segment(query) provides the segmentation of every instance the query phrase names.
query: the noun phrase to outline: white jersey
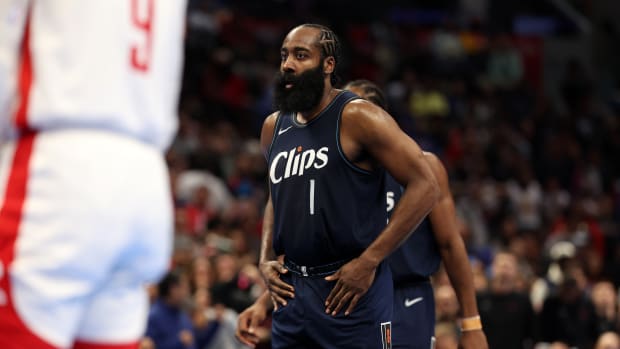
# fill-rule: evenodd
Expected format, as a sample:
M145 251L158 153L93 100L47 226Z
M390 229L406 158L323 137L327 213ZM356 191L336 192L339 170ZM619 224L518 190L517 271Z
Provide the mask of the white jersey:
M177 102L180 82L186 3L181 0L0 0L0 138L10 130L31 129L38 131L71 128L97 128L125 134L164 149L168 146L177 128Z

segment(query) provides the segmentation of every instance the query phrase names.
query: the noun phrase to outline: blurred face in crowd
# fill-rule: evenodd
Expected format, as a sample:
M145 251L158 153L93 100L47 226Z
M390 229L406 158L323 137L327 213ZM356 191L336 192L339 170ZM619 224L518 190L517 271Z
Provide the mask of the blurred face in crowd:
M495 257L492 264L492 281L494 290L502 292L513 291L517 281L517 276L518 270L516 257L509 253L498 253Z
M281 47L281 66L275 80L274 103L276 108L284 112L302 112L309 111L318 105L324 93L326 82L329 76L325 68L329 71L334 68L329 65L334 62L333 57L323 58L319 41L320 29L308 27L297 27L288 34Z
M614 287L612 283L604 281L605 282L599 282L594 285L592 291L592 299L595 304L598 304L610 306L615 306L615 297L616 299Z
M199 257L194 260L193 267L193 282L195 287L199 289L202 288L210 288L212 281L212 267L210 262L207 258L203 257Z
M606 332L600 336L595 346L595 349L620 349L620 339L619 335L613 332Z
M180 276L178 284L173 285L170 290L170 293L167 300L169 304L177 305L178 306L182 305L185 300L186 300L190 293L189 286L189 278L184 274Z
M228 282L234 279L237 274L237 262L236 258L231 255L227 254L222 254L217 257L216 262L216 271L218 279L218 282L225 283L223 282Z
M616 297L616 293L613 285L611 282L603 281L595 284L592 288L591 295L592 301L595 307L596 311L599 316L604 316L609 318L613 318L616 314L617 310Z

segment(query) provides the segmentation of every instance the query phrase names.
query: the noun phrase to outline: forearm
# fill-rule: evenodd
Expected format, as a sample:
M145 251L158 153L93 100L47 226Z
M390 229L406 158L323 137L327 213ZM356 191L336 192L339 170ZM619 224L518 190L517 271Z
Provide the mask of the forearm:
M271 296L268 290L266 290L256 299L255 304L259 304L258 305L263 307L268 311L274 310L273 309L273 303L271 299Z
M259 262L260 263L271 260L273 260L276 258L275 253L273 250L272 242L273 238L273 222L274 218L273 213L273 207L272 202L270 197L265 207L263 221L261 244Z
M382 232L360 256L373 264L377 265L402 244L420 223L428 214L437 201L439 192L435 181L430 180L428 181L418 181L408 185L393 213L388 224Z
M473 275L463 241L460 236L454 236L448 245L440 247L440 252L444 263L447 274L454 289L461 308L462 316L465 318L478 315L478 310L475 295L475 288L473 282Z

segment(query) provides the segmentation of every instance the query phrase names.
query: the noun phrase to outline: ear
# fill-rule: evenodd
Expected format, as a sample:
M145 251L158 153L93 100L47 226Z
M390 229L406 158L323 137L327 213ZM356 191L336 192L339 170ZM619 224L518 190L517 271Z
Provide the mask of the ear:
M334 72L335 68L335 64L336 64L335 60L333 56L329 56L325 58L323 62L323 70L324 74L330 74Z

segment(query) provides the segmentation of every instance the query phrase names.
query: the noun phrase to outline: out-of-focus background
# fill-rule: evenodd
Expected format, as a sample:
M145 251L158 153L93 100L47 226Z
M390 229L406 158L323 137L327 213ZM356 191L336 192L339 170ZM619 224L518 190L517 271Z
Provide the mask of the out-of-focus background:
M376 82L387 93L390 111L404 130L425 149L438 155L448 169L462 235L466 243L478 292L478 304L491 348L591 348L604 331L619 331L618 290L620 283L620 20L620 0L441 0L397 1L301 0L189 0L183 85L180 101L180 131L168 155L176 211L173 268L189 280L189 287L174 291L183 309L193 321L196 348L243 348L233 337L237 313L248 307L265 288L256 266L267 186L266 163L258 144L263 119L272 112L270 83L279 67L279 48L287 31L305 21L326 24L338 34L344 47L344 60L338 68L343 81L362 78ZM456 348L458 303L443 270L434 277L437 308L437 348ZM260 333L263 347L269 348L269 320Z

